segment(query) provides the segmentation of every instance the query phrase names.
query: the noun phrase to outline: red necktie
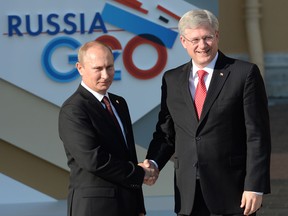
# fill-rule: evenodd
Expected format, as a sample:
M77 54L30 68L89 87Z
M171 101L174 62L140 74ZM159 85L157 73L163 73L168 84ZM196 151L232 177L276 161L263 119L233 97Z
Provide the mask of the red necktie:
M194 102L195 101L196 110L197 112L198 118L199 120L202 112L203 105L206 97L206 88L204 80L204 76L208 73L207 72L203 70L200 70L197 72L199 79L196 89L195 96Z
M109 100L107 96L104 96L102 100L103 104L104 103L106 107L106 109L112 118L117 128L117 129L122 136L121 137L123 138L127 148L126 140L123 133L119 123L113 111Z
M102 100L102 103L103 101L106 107L106 109L109 113L113 120L115 124L118 128L119 129L120 129L122 135L122 131L118 121L113 111L109 100L107 96L104 96Z

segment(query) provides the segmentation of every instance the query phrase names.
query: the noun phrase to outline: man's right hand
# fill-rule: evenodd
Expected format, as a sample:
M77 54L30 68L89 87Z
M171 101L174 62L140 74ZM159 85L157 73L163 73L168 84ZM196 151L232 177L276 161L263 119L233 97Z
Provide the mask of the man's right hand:
M140 166L144 169L145 173L144 180L144 184L151 186L151 185L155 184L156 180L157 180L159 175L159 171L158 169L153 162L148 160L149 159L145 159L143 162L138 164Z

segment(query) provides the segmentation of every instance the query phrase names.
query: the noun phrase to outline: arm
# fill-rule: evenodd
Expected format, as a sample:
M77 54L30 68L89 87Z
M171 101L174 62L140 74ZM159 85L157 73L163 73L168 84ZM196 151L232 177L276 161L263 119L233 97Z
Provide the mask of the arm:
M174 153L175 135L174 127L174 123L168 109L166 101L167 97L167 86L165 80L165 76L164 76L162 81L162 85L161 90L162 90L161 103L161 109L159 113L157 125L156 123L156 130L153 134L153 138L149 146L146 158L149 159L154 160L158 166L158 169L161 170L165 165Z
M74 105L66 105L61 109L59 117L59 133L65 147L70 165L73 163L85 170L104 179L129 187L141 187L145 173L143 168L132 162L121 159L122 157L113 154L104 146L109 144L104 142L118 142L114 136L108 136L109 141L104 141L103 136L98 132L98 128L94 126L90 117L82 108Z
M247 215L254 212L260 208L262 201L262 195L254 192L270 193L270 165L271 143L269 119L268 104L264 83L259 70L257 66L254 64L251 70L247 77L244 90L244 109L247 140L247 172L245 180L244 191L242 198L241 205L243 209L245 206L244 214Z
M260 72L257 66L254 64L251 70L246 79L244 90L244 100L243 104L244 108L245 122L247 138L246 142L247 144L247 172L245 180L245 190L249 191L253 191L266 193L270 193L270 162L271 146L270 127L269 122L268 103L264 85Z

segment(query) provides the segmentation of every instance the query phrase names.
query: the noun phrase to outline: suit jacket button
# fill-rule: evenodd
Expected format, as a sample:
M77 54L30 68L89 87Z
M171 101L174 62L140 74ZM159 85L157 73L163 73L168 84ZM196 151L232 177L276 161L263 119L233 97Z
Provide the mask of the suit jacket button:
M196 137L196 141L198 141L202 139L200 137Z

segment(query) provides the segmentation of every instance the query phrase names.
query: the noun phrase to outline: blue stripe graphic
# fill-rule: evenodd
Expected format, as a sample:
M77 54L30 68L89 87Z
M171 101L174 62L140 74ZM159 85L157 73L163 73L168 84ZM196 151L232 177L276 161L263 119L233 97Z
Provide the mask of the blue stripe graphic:
M175 41L177 37L178 33L155 23L138 16L116 7L110 4L105 4L105 6L101 14L104 21L119 28L121 28L129 32L133 33L137 35L144 34L150 34L155 36L162 40L162 41L167 48L172 48Z

